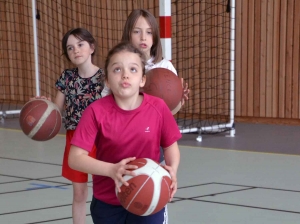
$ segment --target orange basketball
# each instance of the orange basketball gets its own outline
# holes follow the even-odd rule
[[[35,99],[26,103],[22,108],[20,113],[19,122],[21,128],[25,135],[34,140],[39,141],[45,141],[50,139],[54,137],[59,131],[61,127],[62,121],[62,117],[60,112],[58,108],[55,104],[48,100],[42,99]]]
[[[149,70],[146,74],[146,82],[144,88],[143,86],[143,91],[148,94],[154,96],[158,97],[164,100],[167,105],[174,115],[177,113],[181,106],[181,102],[183,95],[183,89],[182,84],[180,78],[173,73],[173,72],[168,69],[162,68],[156,68]]]
[[[146,216],[154,214],[158,212],[169,202],[171,193],[170,184],[171,186],[171,178],[169,172],[162,167],[161,165],[150,159],[146,158],[140,158],[128,163],[139,167],[134,170],[136,176],[125,175],[124,178],[129,184],[129,186],[122,185],[122,183],[120,183],[121,192],[116,192],[118,198],[121,204],[125,209],[134,214],[142,216]]]

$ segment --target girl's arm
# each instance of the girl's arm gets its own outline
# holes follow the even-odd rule
[[[188,100],[188,96],[190,91],[188,88],[188,83],[185,83],[185,85],[184,85],[184,81],[182,77],[181,80],[183,88],[183,92],[182,105],[183,106],[185,102],[185,100]]]
[[[172,199],[175,194],[177,190],[177,172],[180,160],[180,153],[179,148],[177,142],[174,142],[172,145],[166,148],[164,148],[164,154],[166,165],[163,167],[166,168],[169,172],[171,176],[172,180],[171,188],[172,190],[170,201]]]
[[[54,102],[57,106],[59,109],[62,115],[64,111],[65,96],[62,92],[58,90],[56,96],[55,100],[54,101]]]
[[[185,101],[188,100],[188,96],[190,91],[188,88],[188,83],[185,83],[184,85],[184,81],[182,77],[181,79],[183,90],[183,96],[181,102],[181,108],[185,103]],[[171,70],[172,72],[178,76],[178,74],[175,68],[172,63],[168,61],[167,65],[167,69]],[[177,110],[178,111],[180,108]]]
[[[88,151],[85,150],[76,146],[72,145],[70,151],[68,160],[69,166],[73,169],[83,172],[95,175],[98,175],[110,177],[114,180],[116,186],[120,193],[119,182],[121,182],[127,186],[130,185],[123,179],[123,175],[134,175],[134,171],[129,171],[129,169],[137,169],[138,167],[134,165],[126,165],[131,161],[135,160],[135,157],[132,157],[124,159],[118,163],[115,164],[102,161],[96,159],[88,156]]]

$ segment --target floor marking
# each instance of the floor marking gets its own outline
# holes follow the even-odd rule
[[[26,188],[26,190],[44,189],[47,188],[55,188],[63,190],[68,189],[68,188],[60,186],[56,186],[41,184],[34,183],[30,183],[30,185],[33,185],[38,187]]]
[[[19,132],[23,133],[23,131],[21,129],[17,128],[12,128],[0,127],[0,130],[7,131]],[[63,133],[59,133],[55,136],[59,136],[63,137],[67,134]]]

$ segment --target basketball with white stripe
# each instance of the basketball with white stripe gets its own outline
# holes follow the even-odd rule
[[[170,184],[171,186],[171,178],[169,172],[163,168],[160,164],[150,159],[146,158],[140,158],[128,163],[139,167],[133,171],[137,175],[135,176],[126,175],[123,177],[129,184],[129,186],[126,186],[120,183],[121,192],[116,192],[118,198],[121,204],[125,209],[134,214],[142,216],[148,216],[160,211],[169,201],[171,193]]]
[[[42,99],[35,99],[26,103],[22,108],[20,113],[19,122],[21,128],[25,135],[34,140],[39,141],[45,141],[49,140],[55,136],[59,131],[61,127],[62,121],[62,117],[60,112],[58,108],[55,104],[48,100]]]
[[[181,107],[181,102],[183,95],[183,88],[181,80],[177,75],[170,70],[165,68],[158,67],[150,70],[146,73],[146,82],[143,88],[144,93],[163,99],[169,108],[173,115],[177,113]]]

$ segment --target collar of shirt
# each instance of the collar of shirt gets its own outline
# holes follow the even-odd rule
[[[154,58],[153,57],[149,59],[146,63],[145,68],[147,72],[149,69],[151,69],[151,66],[152,68],[155,64],[153,62]]]

